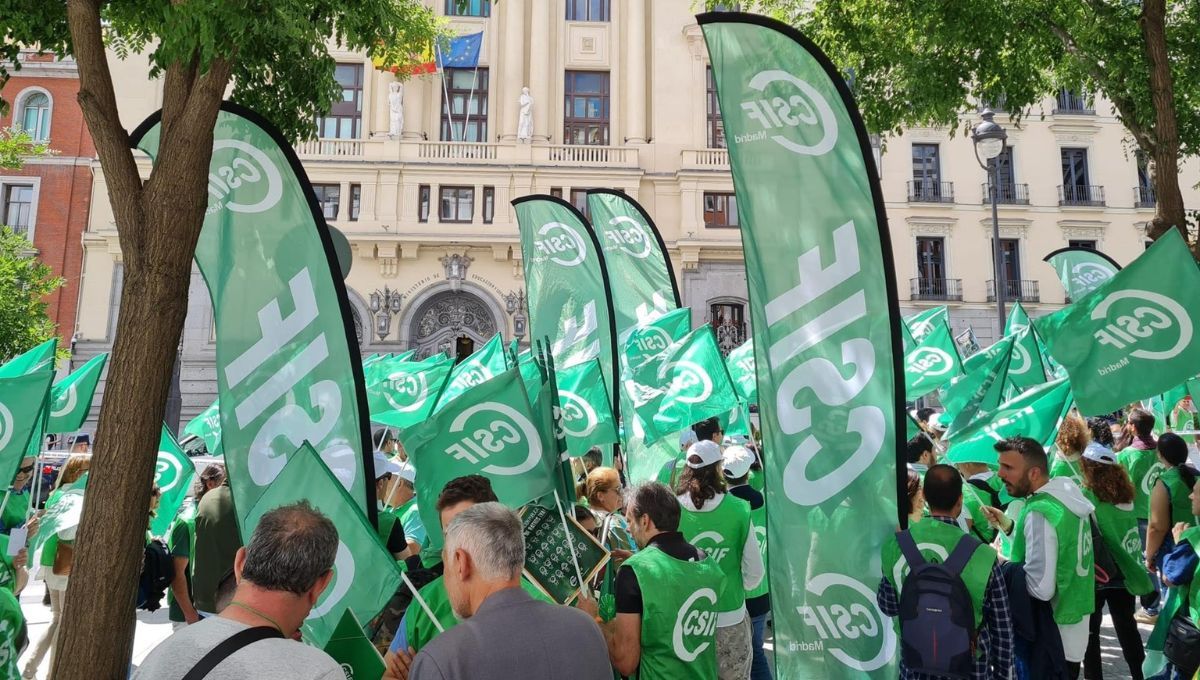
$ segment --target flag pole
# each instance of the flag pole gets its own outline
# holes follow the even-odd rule
[[[441,47],[439,43],[435,40],[435,48],[437,55],[437,60],[443,87],[445,108],[448,122],[451,141],[457,141],[455,138],[455,131],[448,92],[448,86],[446,80],[446,69],[441,63],[443,59]]]
[[[0,517],[2,517],[10,498],[11,488],[5,490],[4,498],[2,502],[0,502]],[[4,527],[7,529],[11,530],[12,527]]]
[[[410,580],[406,572],[402,571],[400,573],[403,580],[412,593],[414,598],[418,603],[424,612],[429,618],[437,629],[439,633],[444,633],[445,629],[440,622],[434,615],[426,600],[419,594],[417,589]]]
[[[556,504],[571,555],[573,564],[580,586],[580,598],[592,599],[587,591],[587,585],[583,578],[574,546],[574,542],[571,536],[557,488],[555,488],[554,493]]]
[[[465,118],[463,131],[464,141],[467,134],[468,134],[470,111],[475,92],[477,86],[478,64],[476,59],[476,65],[474,69],[472,85],[468,99],[465,105]],[[485,142],[488,140],[482,139],[477,141]]]

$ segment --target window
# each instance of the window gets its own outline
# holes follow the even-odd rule
[[[441,141],[487,142],[488,104],[488,69],[460,69],[450,68],[443,71],[446,89],[442,97],[448,97],[449,108],[444,99],[441,111]]]
[[[912,183],[911,200],[940,202],[941,198],[940,163],[939,145],[935,144],[912,144]]]
[[[20,120],[21,128],[37,141],[46,141],[49,137],[51,118],[51,105],[49,96],[42,92],[34,92],[25,98],[21,109]]]
[[[946,280],[945,251],[945,239],[940,237],[917,237],[917,258],[918,274],[922,287],[936,287]]]
[[[1062,189],[1062,203],[1066,205],[1089,205],[1103,200],[1099,193],[1099,188],[1089,186],[1088,157],[1086,148],[1061,148],[1061,157],[1063,184]]]
[[[474,187],[440,187],[440,205],[439,218],[442,222],[465,223],[471,222],[473,217]]]
[[[491,0],[446,0],[445,5],[445,14],[449,16],[460,16],[489,17],[491,10]]]
[[[561,199],[563,196],[563,189],[560,187],[552,187],[550,191],[550,195],[557,198]]]
[[[1022,287],[1021,280],[1019,239],[1000,239],[1001,248],[1001,265],[1004,276],[1006,298],[1019,298]]]
[[[1138,183],[1135,191],[1136,207],[1143,208],[1150,208],[1155,206],[1156,198],[1150,171],[1148,160],[1144,152],[1139,149],[1135,154],[1137,166],[1137,179]]]
[[[703,196],[704,206],[704,222],[706,227],[715,228],[736,228],[740,226],[735,193],[725,193],[705,192]]]
[[[610,0],[566,0],[566,21],[610,21]]]
[[[565,78],[564,143],[580,145],[609,145],[609,74],[605,72],[566,71]]]
[[[423,223],[428,221],[430,212],[431,194],[431,190],[430,185],[420,185],[418,189],[418,221]]]
[[[590,220],[590,212],[588,207],[587,192],[590,190],[586,188],[581,189],[572,188],[570,194],[570,203],[586,218]]]
[[[0,223],[11,227],[16,234],[31,238],[32,210],[34,198],[34,187],[30,185],[11,184],[3,186],[3,203]]]
[[[494,217],[495,195],[495,188],[492,186],[485,186],[483,189],[483,223],[488,224],[493,223]]]
[[[350,187],[350,204],[349,221],[358,221],[361,209],[361,185],[353,183]]]
[[[313,188],[323,215],[326,220],[337,220],[340,200],[340,184],[313,184]]]
[[[356,139],[360,137],[363,99],[363,66],[359,64],[337,64],[335,70],[335,78],[342,90],[341,98],[333,103],[329,115],[318,119],[318,138]]]
[[[1097,242],[1094,240],[1069,240],[1068,246],[1072,248],[1081,248],[1091,250],[1096,250]]]
[[[746,339],[745,306],[739,303],[715,303],[710,305],[710,322],[713,327],[719,349],[723,355],[727,355],[743,343]]]
[[[1094,113],[1093,105],[1090,94],[1083,92],[1075,92],[1067,88],[1061,88],[1057,95],[1055,113],[1066,113],[1089,114]]]
[[[718,102],[714,76],[710,65],[706,70],[706,95],[708,142],[708,148],[727,148],[724,129]]]

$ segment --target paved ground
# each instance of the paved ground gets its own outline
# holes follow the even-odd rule
[[[153,613],[138,611],[132,665],[137,666],[155,646],[171,634],[172,629],[167,617],[166,606]],[[22,670],[33,645],[45,634],[50,618],[50,608],[42,605],[43,585],[40,581],[29,585],[20,597],[29,630],[30,646],[21,661]],[[1106,616],[1104,626],[1101,631],[1105,678],[1130,678],[1113,630]],[[40,666],[37,677],[43,679],[48,677],[50,663],[48,656]],[[1144,640],[1148,637],[1151,629],[1143,624],[1140,628]],[[767,648],[772,647],[772,638],[768,628]]]

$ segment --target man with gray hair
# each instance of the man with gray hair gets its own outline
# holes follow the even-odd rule
[[[271,510],[260,518],[248,546],[238,549],[233,566],[238,585],[230,604],[219,614],[180,630],[154,649],[134,675],[134,679],[175,680],[203,677],[207,680],[231,680],[251,677],[268,680],[342,680],[345,676],[338,664],[324,652],[294,640],[300,627],[331,580],[338,539],[337,530],[329,519],[303,501]]]
[[[515,512],[494,501],[472,506],[458,514],[446,528],[443,552],[445,585],[455,613],[466,621],[434,639],[415,657],[410,674],[411,680],[443,680],[466,678],[473,680],[545,679],[610,680],[612,675],[604,640],[596,623],[580,610],[536,601],[522,590],[520,582],[525,553],[521,522]]]

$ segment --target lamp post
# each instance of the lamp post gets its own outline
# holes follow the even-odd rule
[[[514,331],[514,336],[519,342],[524,336],[526,331],[527,319],[526,308],[527,310],[527,299],[524,289],[519,289],[505,295],[506,308],[509,315],[513,317]]]
[[[403,294],[386,287],[381,291],[377,290],[371,293],[369,299],[369,309],[373,313],[375,322],[375,331],[381,341],[385,340],[390,333],[392,316],[401,310],[403,298]]]
[[[1002,333],[1006,322],[1004,298],[1007,289],[1003,267],[998,218],[998,158],[1005,150],[1007,134],[1003,127],[993,121],[994,113],[988,107],[981,114],[982,121],[973,127],[971,136],[977,161],[981,167],[988,171],[988,181],[991,197],[993,236],[993,256],[995,293],[999,323],[998,334]]]

